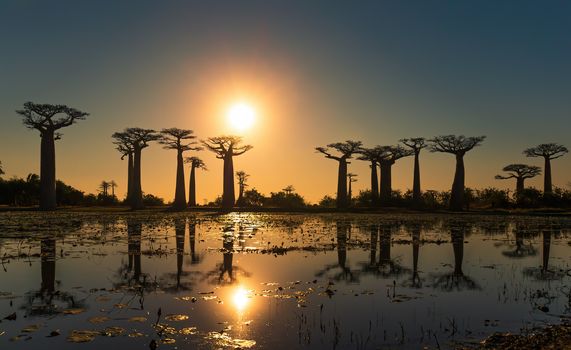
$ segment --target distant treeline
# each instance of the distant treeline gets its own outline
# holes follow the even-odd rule
[[[25,179],[14,177],[7,180],[0,178],[0,205],[17,206],[38,206],[40,199],[40,177],[36,174],[29,174]],[[120,205],[124,203],[114,195],[110,195],[102,193],[96,194],[87,194],[58,180],[56,183],[57,206],[87,206],[110,205]],[[157,206],[164,205],[164,200],[151,194],[144,194],[143,199],[146,206]]]

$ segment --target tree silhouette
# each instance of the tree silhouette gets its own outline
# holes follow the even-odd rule
[[[358,153],[361,148],[362,143],[358,141],[347,140],[346,142],[342,142],[329,144],[325,147],[315,147],[316,151],[325,155],[326,158],[335,160],[339,163],[338,174],[337,197],[336,202],[337,208],[345,208],[349,205],[347,198],[347,169],[348,159],[351,159],[353,154]],[[329,148],[335,150],[341,154],[340,156],[335,156],[330,153]]]
[[[349,173],[347,174],[348,182],[348,199],[349,203],[351,203],[352,195],[352,183],[359,181],[355,178],[359,175],[353,173]]]
[[[186,208],[186,199],[184,177],[183,152],[191,150],[201,150],[201,147],[191,146],[197,143],[196,141],[184,142],[187,140],[192,140],[196,138],[193,134],[192,130],[173,128],[166,129],[162,129],[160,133],[161,137],[158,142],[163,145],[165,149],[173,149],[177,151],[177,164],[176,179],[175,196],[172,208],[180,210]]]
[[[247,179],[251,176],[243,171],[239,171],[235,174],[238,182],[239,188],[239,195],[237,200],[236,203],[239,207],[243,205],[243,197],[245,188],[248,187],[247,183]]]
[[[222,207],[225,209],[231,209],[234,205],[235,201],[234,182],[233,157],[241,155],[253,148],[251,145],[240,146],[242,138],[238,136],[221,136],[219,137],[211,137],[206,140],[201,141],[206,148],[216,154],[216,158],[224,160]]]
[[[132,190],[131,188],[132,195],[129,201],[132,209],[141,209],[144,207],[143,202],[143,198],[141,182],[141,154],[143,149],[149,146],[150,142],[159,140],[162,137],[154,131],[156,130],[139,128],[127,128],[121,133],[116,133],[112,136],[117,139],[117,137],[123,135],[126,142],[128,142],[129,146],[132,150],[133,156],[133,167]]]
[[[447,135],[445,136],[438,136],[429,140],[431,143],[429,147],[431,152],[440,152],[454,154],[456,158],[456,167],[454,179],[451,192],[450,205],[450,209],[454,211],[459,211],[463,210],[465,203],[465,178],[464,155],[475,147],[481,145],[485,138],[485,136],[472,137],[466,137],[463,135]]]
[[[417,138],[402,139],[399,141],[406,146],[412,149],[414,153],[414,165],[413,188],[413,201],[415,205],[419,204],[421,200],[421,189],[420,172],[419,155],[422,149],[427,147],[426,140],[422,136]]]
[[[292,195],[295,191],[295,189],[293,185],[289,185],[282,189],[283,193],[284,191],[287,196],[288,196]]]
[[[101,182],[99,186],[99,190],[100,190],[102,195],[106,197],[108,196],[108,190],[110,185],[109,182],[108,182],[104,180],[104,181]]]
[[[121,157],[122,161],[127,155],[128,159],[128,170],[127,191],[126,200],[127,204],[132,205],[133,188],[134,162],[134,152],[131,140],[128,133],[124,132],[117,132],[112,135],[113,140],[114,139],[113,143],[116,145],[116,149],[121,153]]]
[[[192,156],[194,157],[189,157],[185,158],[185,162],[191,165],[190,169],[189,190],[189,194],[188,207],[194,207],[197,205],[196,198],[196,189],[195,170],[200,169],[207,170],[204,162],[200,158]]]
[[[528,157],[543,157],[545,162],[544,171],[544,193],[548,194],[552,193],[551,163],[551,160],[561,157],[567,153],[568,153],[568,149],[564,146],[559,144],[553,143],[549,143],[545,144],[541,144],[535,147],[529,148],[524,150],[523,153]]]
[[[392,186],[392,167],[398,159],[412,155],[414,151],[406,149],[399,145],[397,146],[383,146],[379,147],[380,153],[379,163],[381,172],[380,191],[380,197],[382,205],[386,205],[391,202]]]
[[[505,166],[502,170],[508,173],[508,175],[496,175],[494,179],[507,179],[516,178],[516,194],[521,195],[524,189],[524,183],[525,179],[532,178],[536,176],[541,174],[541,168],[536,166],[532,166],[523,164],[512,164]]]
[[[112,180],[107,184],[109,184],[109,188],[110,187],[112,192],[111,196],[114,197],[115,197],[115,189],[118,185],[117,184],[114,180]]]
[[[70,126],[80,120],[84,120],[89,114],[64,105],[38,104],[31,102],[25,102],[24,109],[15,111],[23,117],[23,124],[30,129],[35,129],[40,132],[41,142],[40,171],[40,210],[53,210],[57,207],[56,196],[56,177],[55,154],[55,140],[61,139],[61,135],[57,130]]]
[[[361,148],[359,151],[360,155],[357,159],[371,162],[370,163],[371,173],[371,197],[372,205],[375,206],[378,204],[379,192],[379,181],[377,172],[378,162],[382,152],[378,146],[370,149],[366,148]]]

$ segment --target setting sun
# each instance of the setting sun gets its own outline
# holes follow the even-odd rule
[[[254,108],[250,105],[244,102],[240,102],[232,105],[229,109],[227,115],[228,121],[233,128],[239,131],[244,131],[251,128],[254,123],[256,114]]]

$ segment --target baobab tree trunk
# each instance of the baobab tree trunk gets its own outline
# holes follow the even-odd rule
[[[337,196],[336,203],[337,201],[337,208],[345,208],[348,206],[347,195],[347,162],[344,158],[339,161],[338,177]]]
[[[244,191],[244,187],[245,186],[241,185],[239,187],[239,195],[237,200],[236,203],[238,206],[242,206],[243,196]]]
[[[42,133],[41,138],[41,149],[40,172],[40,201],[39,206],[40,210],[55,210],[57,206],[56,197],[56,181],[55,158],[55,151],[54,130],[47,130]]]
[[[175,196],[173,204],[173,208],[178,209],[184,209],[186,206],[186,199],[184,177],[183,151],[177,150],[177,164],[176,185]]]
[[[337,243],[338,265],[344,269],[346,265],[347,251],[347,237],[349,226],[345,223],[341,223],[337,222]]]
[[[421,192],[420,173],[419,156],[419,152],[415,152],[414,161],[414,166],[413,187],[413,202],[417,205],[420,203],[421,199]]]
[[[196,206],[196,197],[195,176],[195,166],[191,165],[190,175],[189,186],[189,200],[188,204],[190,208]]]
[[[224,164],[223,187],[223,192],[222,205],[223,209],[232,209],[234,205],[235,201],[234,181],[233,160],[232,153],[231,149],[224,158]]]
[[[552,192],[552,188],[551,169],[550,158],[545,156],[544,182],[544,194],[551,194]]]
[[[420,226],[417,226],[412,229],[412,235],[413,257],[413,279],[414,277],[415,279],[418,274],[418,265],[419,255],[420,233]]]
[[[380,166],[381,175],[380,184],[380,195],[381,205],[388,205],[391,199],[392,185],[391,172],[392,168],[392,164],[389,162],[380,161]]]
[[[524,189],[524,184],[525,178],[523,177],[517,177],[516,180],[516,195],[520,195],[523,193]]]
[[[391,226],[382,226],[380,230],[380,256],[379,261],[381,265],[391,264]]]
[[[379,185],[377,171],[377,163],[378,162],[375,161],[371,162],[371,195],[372,205],[374,206],[378,205],[379,191]]]
[[[132,209],[140,209],[144,208],[142,195],[141,176],[141,148],[135,148],[134,153],[133,176],[133,196],[131,206]]]
[[[132,152],[128,154],[128,178],[127,191],[127,195],[126,200],[129,205],[132,205],[133,190],[133,186],[134,180],[133,181],[134,173],[134,165],[133,154]]]
[[[463,154],[456,154],[456,167],[454,179],[451,192],[450,206],[450,210],[455,211],[462,211],[464,207],[464,196],[465,182],[465,171],[464,167]]]

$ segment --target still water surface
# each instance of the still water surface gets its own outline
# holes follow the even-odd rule
[[[424,215],[318,214],[194,214],[144,213],[110,214],[58,212],[54,214],[36,213],[0,213],[0,349],[100,349],[104,348],[147,349],[153,339],[161,349],[271,348],[276,349],[375,349],[381,347],[400,349],[452,348],[459,343],[477,342],[495,331],[522,331],[571,316],[571,218]]]

